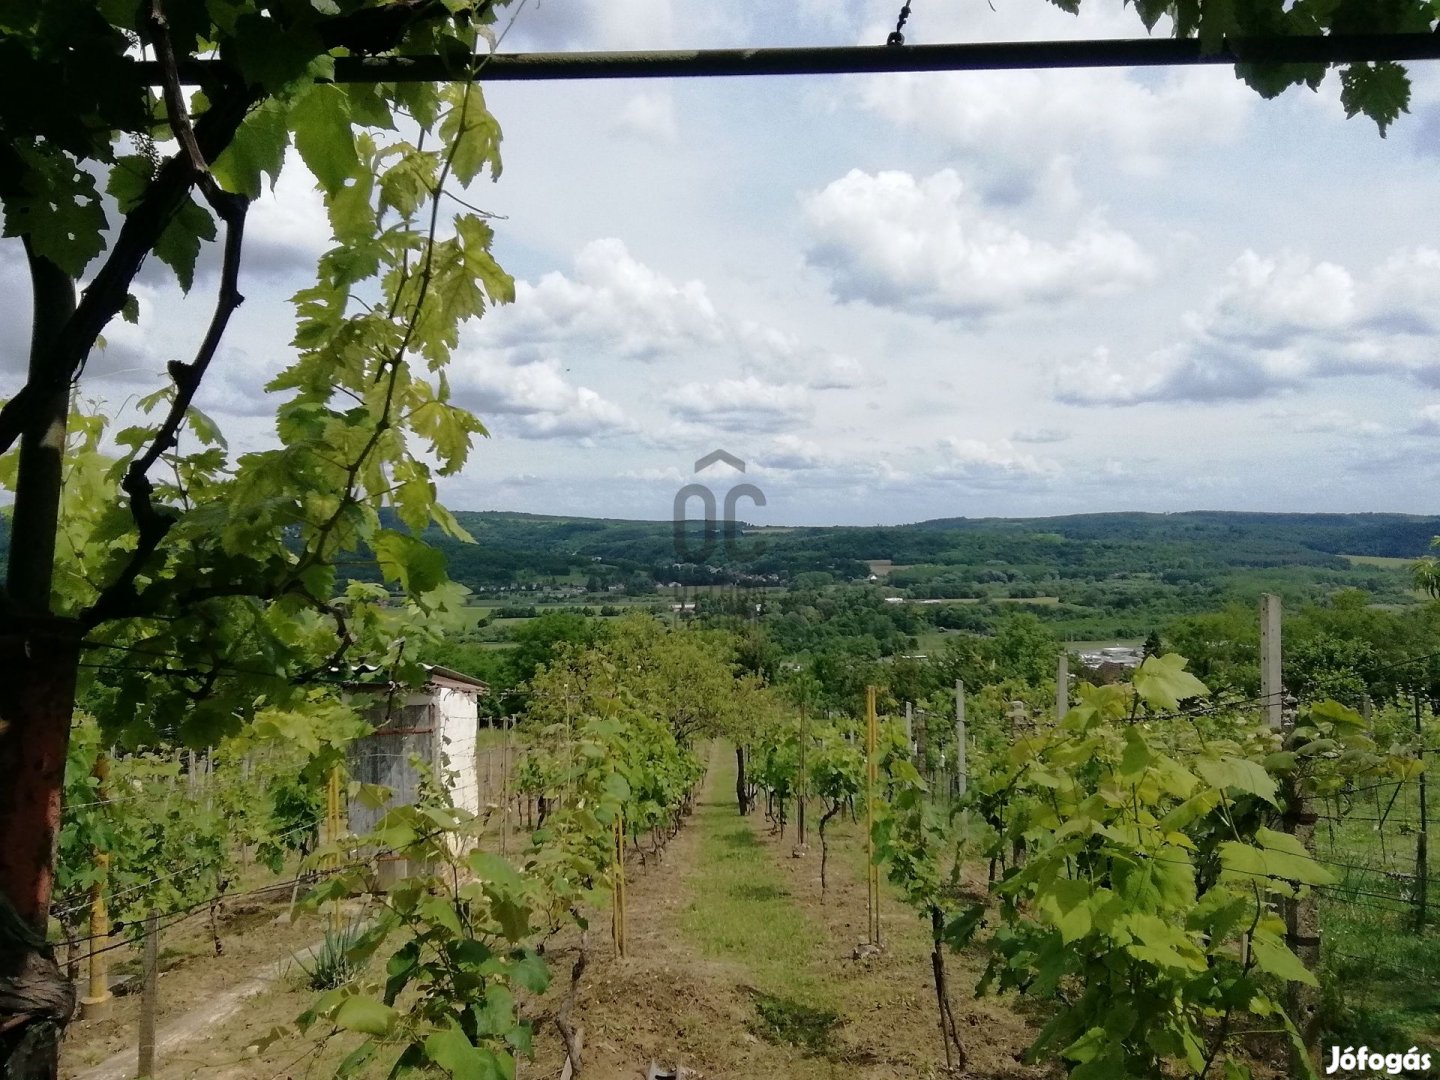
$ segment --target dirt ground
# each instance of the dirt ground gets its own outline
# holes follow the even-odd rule
[[[883,952],[871,959],[854,958],[866,928],[863,825],[837,821],[832,826],[827,894],[820,896],[818,840],[803,857],[793,857],[793,830],[782,840],[759,811],[742,820],[733,805],[733,762],[718,748],[694,815],[659,859],[628,867],[628,956],[618,959],[611,944],[608,913],[597,913],[591,922],[589,963],[574,1012],[584,1029],[583,1080],[643,1080],[650,1065],[683,1066],[703,1080],[904,1080],[945,1075],[931,979],[927,928],[888,891],[882,911]],[[192,1012],[183,1047],[162,1054],[155,1080],[273,1080],[328,1077],[355,1037],[338,1038],[325,1045],[292,1033],[258,1054],[251,1047],[270,1030],[289,1023],[314,1000],[296,976],[273,978],[275,963],[323,937],[322,921],[302,915],[295,925],[277,925],[274,919],[288,908],[288,897],[258,898],[228,913],[224,924],[225,956],[214,958],[201,917],[171,932],[163,942],[169,965],[161,980],[160,1034]],[[984,962],[974,954],[949,958],[953,1002],[969,1061],[961,1075],[981,1080],[1055,1076],[1018,1060],[1037,1027],[1012,1002],[973,998],[970,991]],[[96,1064],[135,1047],[138,997],[118,998],[110,1020],[75,1022],[67,1038],[61,1071],[66,1080],[99,1080]],[[553,942],[548,955],[555,981],[544,998],[523,1003],[536,1028],[535,1059],[518,1063],[517,1078],[559,1078],[565,1057],[554,1019],[575,955],[575,938]],[[833,1018],[814,1043],[796,1045],[762,1023],[760,1005],[793,984],[825,1003]],[[704,922],[715,898],[714,855],[732,848],[751,860],[737,870],[761,902],[734,900],[735,926],[714,927]],[[745,921],[782,916],[807,943],[793,961],[776,962],[745,946],[765,928]],[[216,1024],[203,1023],[205,1003],[269,969],[269,984]]]
[[[251,895],[222,907],[219,927],[224,953],[217,957],[203,912],[162,932],[159,949],[157,1030],[163,1035],[167,1026],[178,1022],[236,983],[261,976],[283,959],[324,937],[324,924],[318,916],[300,914],[289,923],[290,896],[287,890]],[[132,1072],[138,1037],[140,994],[137,990],[113,998],[109,1017],[102,1020],[75,1019],[68,1029],[62,1052],[61,1075],[64,1080],[79,1080],[116,1055],[130,1054]],[[202,1075],[187,1068],[189,1059],[208,1062],[211,1045],[226,1043],[227,1030],[200,1030],[175,1060],[163,1061],[157,1077]],[[111,953],[117,973],[139,970],[139,949],[124,948]],[[295,1009],[273,1019],[276,1024],[287,1022],[300,1010]],[[276,986],[285,987],[289,980],[283,974]],[[253,1012],[249,1002],[239,1012]]]
[[[590,1080],[637,1080],[651,1064],[687,1067],[708,1080],[749,1078],[811,1080],[904,1080],[944,1075],[926,927],[888,891],[881,911],[883,952],[872,960],[856,960],[853,954],[867,933],[862,825],[832,823],[826,897],[820,895],[818,841],[804,857],[795,858],[793,829],[780,839],[759,810],[741,820],[734,806],[733,766],[718,756],[707,778],[695,816],[671,844],[661,865],[634,873],[628,904],[629,956],[617,960],[607,932],[593,946],[591,975],[583,981],[577,1010],[585,1025],[584,1076]],[[806,1050],[764,1036],[758,1019],[755,974],[731,958],[701,955],[684,926],[705,876],[699,857],[708,831],[741,823],[753,831],[766,859],[779,873],[785,896],[817,930],[822,945],[805,977],[831,991],[839,1019],[825,1048]],[[970,996],[983,962],[974,954],[950,958],[952,997],[969,1061],[962,1075],[975,1080],[1051,1076],[1052,1072],[1022,1065],[1017,1058],[1037,1031],[1004,1002]],[[529,1076],[558,1077],[564,1054],[552,1023],[538,1030],[536,1063],[522,1071]],[[568,972],[570,953],[555,962],[557,973]]]

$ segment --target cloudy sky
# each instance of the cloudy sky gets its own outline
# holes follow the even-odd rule
[[[498,214],[496,255],[517,280],[517,302],[470,327],[453,365],[452,384],[493,432],[444,494],[451,507],[665,519],[698,458],[719,446],[742,458],[768,504],[741,514],[769,523],[890,523],[934,517],[1199,509],[1440,512],[1440,231],[1440,65],[1415,65],[1416,103],[1383,141],[1368,120],[1345,120],[1335,82],[1265,103],[1222,68],[493,85],[485,93],[505,132],[503,178],[472,185],[470,199]],[[899,4],[859,1],[529,0],[504,50],[882,43]],[[286,305],[326,239],[318,201],[295,170],[255,214],[244,306],[203,401],[241,445],[263,441],[269,404],[255,387],[284,356]],[[1144,30],[1120,0],[1087,0],[1078,20],[1039,0],[919,0],[906,33],[911,42],[1139,36]],[[211,299],[203,285],[163,327],[118,328],[86,391],[117,408],[202,326]],[[174,294],[157,272],[140,296],[146,310],[174,312]],[[24,288],[11,259],[0,265],[0,298],[14,309]],[[13,356],[25,323],[12,319],[0,345]]]

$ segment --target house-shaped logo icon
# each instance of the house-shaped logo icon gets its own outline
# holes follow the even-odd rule
[[[746,463],[734,455],[723,449],[717,449],[695,461],[694,472],[698,474],[718,462],[723,462],[741,473],[746,472]]]

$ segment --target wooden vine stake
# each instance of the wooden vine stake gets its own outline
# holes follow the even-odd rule
[[[1069,695],[1068,650],[1062,649],[1059,653],[1057,661],[1056,686],[1056,719],[1057,723],[1064,720],[1069,708]]]
[[[624,836],[623,813],[617,813],[614,824],[614,844],[615,860],[613,868],[612,899],[612,940],[618,956],[622,957],[626,956],[626,940],[625,911]]]
[[[866,716],[866,801],[867,823],[867,895],[869,944],[877,947],[881,945],[879,902],[880,885],[878,868],[875,857],[873,830],[877,779],[876,746],[877,737],[876,688],[870,685],[867,689]]]
[[[332,845],[338,844],[341,833],[341,794],[340,771],[338,766],[332,768],[327,779],[327,840]],[[332,933],[339,935],[341,928],[341,903],[338,898],[332,902],[329,922]],[[328,868],[332,870],[338,869],[340,861],[337,853],[327,857]]]
[[[513,718],[502,718],[503,736],[501,754],[501,804],[500,853],[504,858],[508,853],[508,841],[510,806],[509,780],[510,766],[510,747]]]
[[[137,1064],[137,1077],[142,1079],[154,1076],[155,1067],[157,999],[158,987],[158,938],[160,930],[158,913],[152,907],[145,920],[142,953],[142,996],[139,1020]]]
[[[802,699],[800,706],[797,800],[797,847],[794,854],[803,854],[807,843],[806,818],[806,804],[809,792],[809,785],[807,764],[808,718],[806,701]]]

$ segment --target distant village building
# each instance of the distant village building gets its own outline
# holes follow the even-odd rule
[[[1125,681],[1133,670],[1143,662],[1143,651],[1140,647],[1122,646],[1113,646],[1079,653],[1079,662],[1086,670],[1093,682],[1104,684]]]

